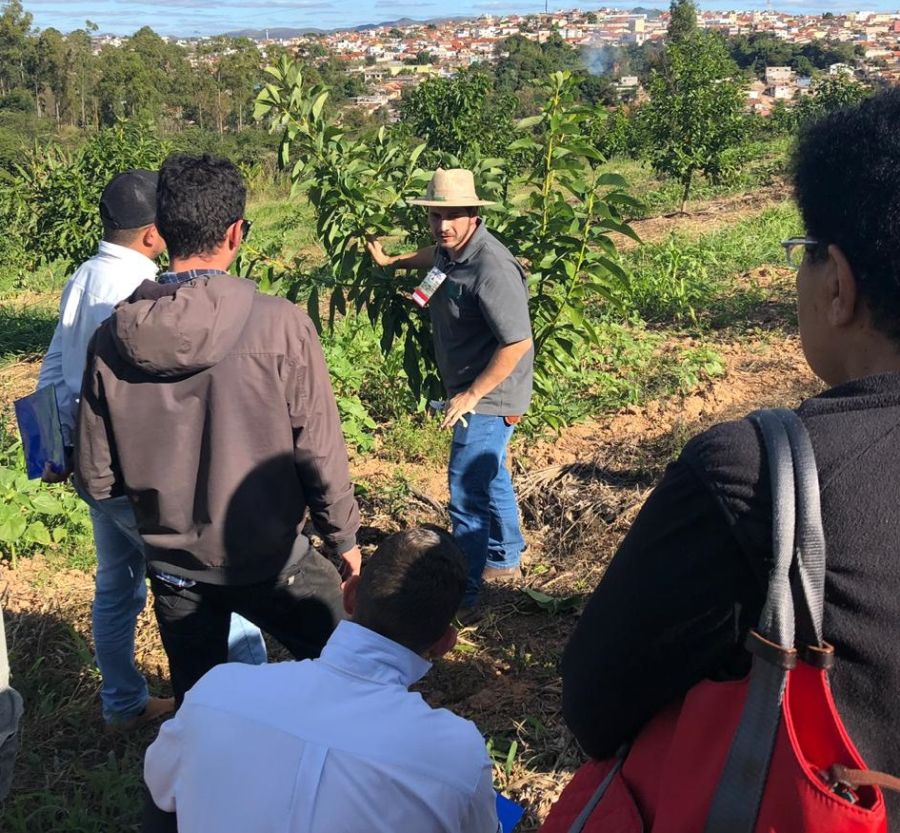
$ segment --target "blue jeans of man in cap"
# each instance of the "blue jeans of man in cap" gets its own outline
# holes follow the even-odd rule
[[[97,567],[92,622],[97,664],[102,676],[101,704],[104,721],[111,723],[127,720],[141,714],[146,706],[149,696],[146,678],[135,666],[134,649],[136,620],[145,605],[147,596],[146,563],[132,508],[125,496],[97,502],[83,496],[89,506],[97,555]],[[233,615],[229,636],[229,661],[261,664],[266,662],[266,647],[259,629],[239,616]]]
[[[507,568],[517,567],[525,543],[520,529],[517,501],[506,465],[506,449],[514,427],[506,424],[503,417],[483,414],[468,414],[466,418],[468,426],[458,422],[454,427],[448,471],[450,494],[450,514],[454,537],[466,556],[468,564],[468,577],[463,606],[475,604],[482,582],[484,567]]]

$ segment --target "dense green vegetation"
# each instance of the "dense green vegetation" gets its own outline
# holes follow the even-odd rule
[[[714,182],[722,179],[734,165],[732,151],[742,143],[747,132],[747,119],[742,115],[743,95],[739,84],[734,78],[735,68],[718,39],[707,33],[698,31],[694,20],[673,16],[672,23],[678,25],[678,36],[669,38],[660,70],[653,72],[650,82],[650,102],[641,109],[647,154],[655,170],[678,180],[682,186],[681,209],[689,197],[694,175],[700,171]],[[691,3],[681,5],[693,10]]]
[[[789,66],[801,75],[811,76],[817,71],[827,70],[832,64],[841,63],[854,66],[864,53],[864,48],[856,43],[815,40],[802,44],[791,43],[764,32],[733,36],[725,40],[730,56],[741,69],[750,69],[758,78],[764,78],[766,66]]]

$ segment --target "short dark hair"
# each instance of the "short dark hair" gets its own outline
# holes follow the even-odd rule
[[[825,245],[834,244],[839,247],[852,267],[860,295],[871,312],[874,326],[895,341],[900,342],[900,128],[900,89],[892,89],[873,96],[854,106],[838,110],[811,125],[802,133],[793,156],[793,174],[796,197],[808,234]]]
[[[167,158],[160,169],[157,197],[157,227],[166,243],[170,256],[178,258],[211,253],[221,244],[230,225],[243,218],[246,201],[246,188],[239,170],[230,160],[206,154],[199,156],[173,154]]]
[[[419,527],[396,533],[384,540],[362,570],[356,596],[353,621],[420,654],[436,643],[447,630],[462,600],[466,584],[465,560],[462,551],[450,535],[443,530]]]
[[[104,224],[103,240],[115,244],[128,247],[135,243],[149,226],[125,229],[109,228]]]

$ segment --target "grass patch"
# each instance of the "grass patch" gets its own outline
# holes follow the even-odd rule
[[[445,466],[448,458],[451,432],[440,427],[441,417],[418,413],[416,414],[402,414],[380,429],[381,441],[380,456],[394,462],[409,462],[427,464],[437,468]]]
[[[257,248],[262,249],[273,244],[277,245],[281,258],[289,260],[299,253],[317,261],[325,256],[317,240],[315,232],[315,216],[311,206],[303,193],[292,199],[286,194],[267,195],[260,199],[251,199],[246,214],[254,223],[252,235],[248,244],[249,249]]]
[[[15,787],[3,805],[0,826],[5,833],[98,833],[102,831],[138,831],[142,806],[141,768],[143,752],[155,729],[128,736],[106,737],[102,733],[97,695],[99,680],[88,643],[70,621],[80,618],[82,606],[62,609],[55,605],[39,611],[6,613],[13,682],[25,701],[23,742],[17,763]]]
[[[33,267],[25,267],[16,263],[0,263],[0,301],[22,301],[22,295],[58,293],[62,289],[72,272],[64,263],[39,264]]]
[[[57,322],[58,312],[51,299],[40,298],[31,302],[0,301],[0,364],[26,357],[44,354],[50,342]]]
[[[690,202],[697,202],[752,191],[775,183],[784,176],[791,140],[788,136],[750,143],[741,148],[741,158],[732,175],[719,183],[715,183],[700,175],[695,176],[691,191]],[[643,202],[644,210],[635,219],[673,212],[680,208],[682,185],[677,181],[657,176],[647,162],[624,157],[613,157],[600,169],[624,176],[628,183],[628,190]]]
[[[596,325],[601,337],[602,348],[583,357],[576,373],[560,382],[559,388],[543,405],[561,415],[570,423],[612,412],[630,405],[637,405],[675,392],[686,393],[707,380],[724,372],[724,364],[713,348],[706,346],[678,347],[677,343],[682,334],[676,330],[650,329],[641,321],[636,319],[624,322],[605,320]],[[540,433],[542,429],[533,408],[523,425],[525,434]]]
[[[748,281],[746,273],[761,266],[783,269],[783,251],[780,241],[794,234],[800,226],[799,216],[793,203],[783,202],[766,209],[759,214],[695,239],[675,232],[659,243],[646,244],[627,253],[622,259],[632,278],[622,301],[647,322],[682,325],[727,327],[740,324],[752,309],[770,300],[766,287],[758,281]]]

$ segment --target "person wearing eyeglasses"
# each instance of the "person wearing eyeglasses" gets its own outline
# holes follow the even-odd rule
[[[830,680],[839,712],[869,768],[900,775],[900,559],[897,554],[900,537],[900,150],[900,90],[894,89],[828,116],[802,133],[794,153],[794,189],[806,233],[784,242],[789,264],[797,268],[796,289],[800,339],[808,365],[829,388],[796,408],[810,435],[818,466],[827,557],[823,637],[834,646],[837,659]],[[719,424],[691,439],[651,493],[587,605],[565,651],[562,664],[564,718],[585,751],[595,758],[609,757],[653,716],[703,679],[734,680],[748,672],[750,655],[741,647],[748,630],[759,620],[771,561],[772,502],[768,468],[757,430],[748,419]],[[885,793],[891,829],[900,828],[900,804],[895,793]]]
[[[89,347],[76,439],[75,472],[79,487],[97,501],[125,494],[133,508],[149,565],[156,617],[169,662],[176,704],[205,672],[226,660],[229,616],[237,612],[275,637],[299,659],[316,657],[343,614],[340,573],[330,560],[315,550],[301,530],[307,508],[325,547],[340,559],[345,579],[359,572],[360,554],[356,542],[359,520],[337,408],[317,332],[307,314],[286,300],[260,294],[253,282],[227,274],[250,227],[245,218],[246,187],[232,162],[211,156],[172,155],[161,165],[157,195],[157,226],[167,243],[172,265],[156,282],[144,281],[98,330]]]

